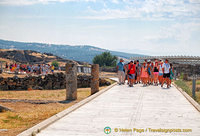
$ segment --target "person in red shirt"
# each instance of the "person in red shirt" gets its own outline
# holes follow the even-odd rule
[[[129,68],[128,73],[130,81],[130,85],[128,86],[133,87],[133,83],[135,82],[134,79],[135,81],[135,76],[136,68],[135,63],[134,65],[132,60],[129,65]]]

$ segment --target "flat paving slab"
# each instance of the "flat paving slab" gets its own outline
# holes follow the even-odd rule
[[[123,135],[132,136],[200,136],[200,114],[177,89],[173,86],[169,89],[164,89],[159,86],[154,86],[142,87],[142,84],[138,84],[131,88],[126,85],[117,85],[78,109],[52,124],[45,129],[40,132],[37,136],[104,136],[108,135],[113,136],[125,136]],[[105,134],[104,129],[106,127],[111,127],[111,134]],[[177,132],[159,132],[161,131],[179,131]],[[181,131],[188,131],[186,132],[179,132]]]

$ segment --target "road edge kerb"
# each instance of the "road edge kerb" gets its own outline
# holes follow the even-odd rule
[[[190,96],[184,91],[174,83],[173,84],[181,93],[195,108],[200,112],[200,105]]]
[[[84,105],[86,104],[97,97],[102,94],[116,85],[117,85],[117,82],[109,86],[96,93],[81,101],[64,110],[43,121],[36,125],[28,129],[17,135],[18,136],[34,136],[42,130],[49,126],[50,125],[55,122],[72,112]]]

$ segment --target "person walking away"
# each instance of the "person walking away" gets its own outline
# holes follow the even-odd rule
[[[159,81],[160,86],[161,85],[163,80],[163,70],[162,69],[163,63],[160,59],[159,64],[159,68],[158,66],[159,70],[158,68],[159,72],[158,79]]]
[[[119,85],[124,84],[124,70],[123,72],[124,68],[124,63],[123,65],[124,60],[122,59],[120,59],[120,61],[117,65],[117,70],[119,82]]]
[[[163,65],[162,70],[163,68],[163,81],[161,87],[163,87],[163,85],[166,81],[167,85],[167,88],[169,88],[170,80],[170,65],[168,61],[168,59],[166,59],[164,64]]]
[[[133,87],[133,83],[135,82],[135,76],[136,68],[135,63],[134,65],[132,60],[129,65],[128,75],[129,75],[130,82],[129,86],[132,87]]]
[[[158,85],[158,78],[159,72],[158,68],[159,70],[158,63],[159,62],[155,62],[154,69],[153,68],[154,76],[154,83],[157,87]]]
[[[173,80],[174,74],[174,69],[172,63],[170,63],[170,86],[171,88],[171,84]]]
[[[145,61],[141,67],[141,78],[143,85],[143,86],[147,86],[148,75],[146,63],[145,64]]]

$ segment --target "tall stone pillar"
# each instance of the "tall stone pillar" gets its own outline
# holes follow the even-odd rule
[[[67,63],[66,66],[66,100],[73,100],[77,99],[77,68],[76,64],[71,63]]]
[[[93,66],[92,64],[91,73],[92,78],[91,81],[91,95],[99,91],[99,65],[98,64],[94,64]]]

